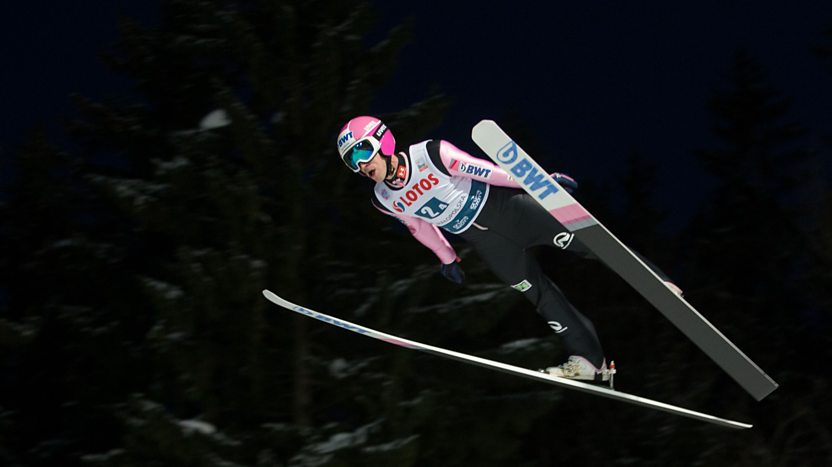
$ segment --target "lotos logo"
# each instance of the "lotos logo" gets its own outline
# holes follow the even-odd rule
[[[497,158],[499,162],[511,166],[508,170],[514,177],[519,182],[526,187],[529,192],[542,191],[535,196],[541,200],[547,196],[559,192],[558,188],[549,179],[548,175],[537,167],[528,157],[520,154],[518,146],[512,141],[511,140],[497,152]]]
[[[440,183],[439,179],[434,174],[430,173],[427,177],[417,181],[396,201],[393,204],[393,208],[396,212],[403,213],[405,209],[405,206],[410,206],[418,200],[424,193]]]
[[[347,142],[353,138],[353,134],[351,130],[341,136],[338,140],[337,144],[339,149]]]

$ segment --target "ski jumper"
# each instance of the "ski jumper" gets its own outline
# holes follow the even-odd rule
[[[534,304],[538,312],[561,338],[569,355],[581,355],[600,368],[604,359],[603,351],[593,324],[570,303],[561,291],[543,272],[534,257],[526,251],[529,247],[543,245],[554,246],[589,258],[596,259],[571,233],[522,190],[508,174],[492,163],[472,156],[444,140],[433,140],[412,145],[407,153],[400,153],[406,168],[399,184],[380,182],[375,185],[373,203],[376,208],[402,222],[416,239],[432,250],[444,265],[456,260],[457,254],[438,228],[459,235],[470,243],[490,268],[502,281],[521,293]]]

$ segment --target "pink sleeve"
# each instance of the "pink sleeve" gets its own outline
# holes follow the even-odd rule
[[[438,227],[415,217],[403,216],[387,211],[380,209],[374,204],[375,207],[385,214],[390,215],[396,218],[405,225],[413,236],[421,243],[432,251],[439,259],[441,263],[446,264],[456,261],[457,255],[454,249],[440,231]]]
[[[514,188],[518,188],[521,186],[504,171],[493,163],[483,159],[477,158],[458,148],[448,141],[440,140],[440,157],[443,163],[452,176],[460,176],[479,180],[487,183],[491,185]]]

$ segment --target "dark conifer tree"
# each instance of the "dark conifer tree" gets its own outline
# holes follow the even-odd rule
[[[760,419],[755,433],[758,445],[766,448],[756,454],[748,453],[736,462],[757,463],[767,459],[779,459],[783,463],[802,463],[821,455],[829,431],[812,422],[796,428],[794,414],[803,413],[819,399],[822,390],[804,375],[813,373],[819,358],[806,336],[813,334],[806,312],[815,307],[809,294],[812,279],[805,268],[812,262],[806,246],[813,242],[809,231],[815,199],[806,194],[816,174],[809,171],[812,153],[807,150],[804,129],[790,118],[790,101],[772,86],[762,65],[747,52],[736,53],[726,84],[716,91],[709,103],[714,131],[720,142],[712,148],[698,152],[698,158],[717,186],[696,216],[691,231],[690,259],[698,287],[688,291],[690,297],[728,337],[743,336],[737,344],[781,384],[781,388],[767,399],[784,402]],[[751,411],[755,408],[747,398],[727,396],[735,387],[726,377],[703,379],[702,386],[724,410]],[[819,449],[803,450],[790,442],[797,429],[801,437]],[[714,451],[737,452],[740,446],[724,445]],[[698,374],[707,375],[716,369],[702,367]],[[714,439],[714,446],[720,446],[725,441]]]
[[[312,379],[332,362],[315,359],[331,343],[308,339],[305,319],[292,320],[267,309],[259,290],[279,283],[282,293],[298,301],[342,306],[356,304],[384,282],[377,263],[355,268],[362,251],[356,241],[365,212],[354,209],[349,175],[335,159],[333,140],[341,123],[354,114],[369,113],[373,94],[396,65],[395,55],[408,38],[405,28],[396,28],[375,44],[366,44],[373,25],[369,5],[325,1],[307,2],[167,1],[159,28],[145,29],[125,19],[121,41],[108,59],[115,69],[135,80],[135,94],[99,103],[78,97],[79,113],[71,128],[74,154],[69,157],[41,142],[21,152],[19,185],[3,212],[18,223],[3,230],[3,244],[17,248],[3,277],[3,347],[12,349],[1,364],[16,376],[4,381],[3,422],[21,423],[18,431],[0,426],[1,439],[10,438],[12,462],[46,465],[71,465],[80,461],[101,465],[279,463],[297,454],[307,438],[324,439],[333,427],[325,398],[339,391]],[[437,123],[444,101],[437,95],[401,114],[386,113],[391,122],[410,119]],[[14,277],[9,270],[25,265],[29,272]]]

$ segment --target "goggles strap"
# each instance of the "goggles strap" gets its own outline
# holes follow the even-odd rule
[[[385,180],[389,180],[393,174],[393,172],[392,157],[382,157],[385,161],[386,165],[386,175]]]

